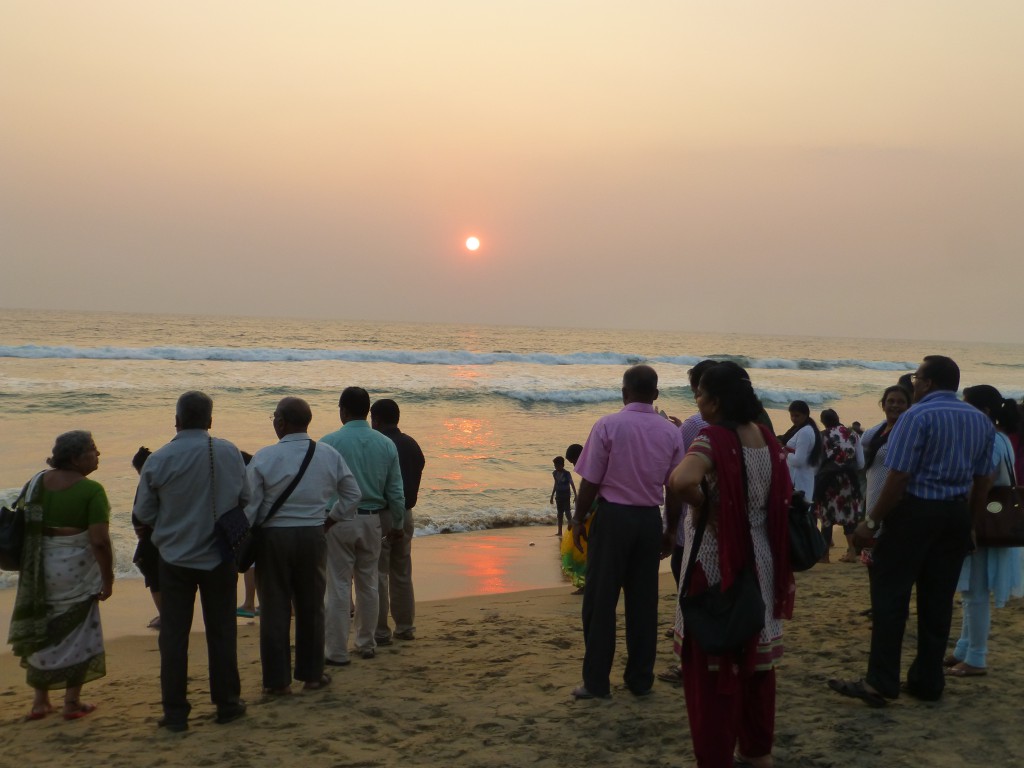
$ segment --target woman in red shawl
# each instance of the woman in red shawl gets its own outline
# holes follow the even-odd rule
[[[684,564],[689,562],[694,534],[694,516],[709,515],[690,580],[689,595],[695,595],[718,583],[727,590],[745,565],[753,558],[765,607],[764,627],[740,652],[717,656],[706,655],[685,631],[681,614],[677,610],[676,631],[689,723],[697,763],[700,768],[724,768],[743,763],[762,768],[772,767],[776,689],[774,666],[782,654],[782,620],[791,618],[795,588],[789,557],[787,506],[793,489],[782,448],[769,430],[755,423],[762,409],[744,368],[728,361],[705,371],[694,394],[702,416],[708,423],[672,474],[670,485],[691,507],[686,519]],[[745,465],[746,485],[741,474]]]

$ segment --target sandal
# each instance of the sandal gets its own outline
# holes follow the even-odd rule
[[[863,680],[852,681],[837,679],[828,679],[828,687],[843,696],[859,699],[872,708],[880,708],[885,707],[888,703],[887,699],[879,693],[873,691],[869,691],[865,686]]]
[[[859,557],[855,553],[847,552],[838,559],[839,562],[848,563],[855,563],[859,562]]]
[[[86,716],[96,710],[96,705],[78,702],[72,702],[73,710],[68,710],[69,703],[65,703],[63,715],[63,719],[67,721],[76,720]]]
[[[677,687],[682,686],[682,671],[681,667],[670,667],[656,674],[657,679]]]
[[[147,628],[157,630],[159,630],[161,625],[161,620],[159,615],[155,617],[147,624]]]
[[[25,716],[24,721],[38,721],[53,713],[54,709],[51,704],[47,704],[41,708],[33,707],[28,715]]]
[[[950,667],[954,667],[963,662],[962,660],[957,658],[955,655],[951,654],[946,656],[943,660],[943,667],[949,668]]]
[[[960,662],[955,665],[950,667],[946,667],[945,674],[950,677],[966,678],[967,677],[978,677],[987,675],[987,668],[975,667],[964,662]]]

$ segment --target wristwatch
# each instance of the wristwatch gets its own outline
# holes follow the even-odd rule
[[[878,522],[873,518],[868,515],[865,519],[865,523],[866,527],[870,530],[874,530],[878,527]]]

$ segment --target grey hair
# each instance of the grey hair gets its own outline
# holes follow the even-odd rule
[[[179,397],[176,407],[176,415],[180,429],[209,429],[212,419],[213,401],[208,395],[202,392],[193,390],[184,393]]]
[[[88,450],[94,443],[91,432],[83,430],[75,430],[61,434],[56,438],[51,457],[47,459],[47,464],[56,469],[70,469],[73,460]]]

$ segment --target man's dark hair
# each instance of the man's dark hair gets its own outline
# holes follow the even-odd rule
[[[583,445],[573,443],[565,450],[565,458],[575,465],[583,450]]]
[[[370,408],[370,412],[374,420],[379,424],[389,426],[398,425],[400,417],[400,410],[398,405],[393,399],[381,399],[374,402]]]
[[[341,394],[339,400],[339,407],[344,409],[348,412],[349,416],[355,419],[365,419],[370,409],[370,398],[368,393],[364,388],[352,386],[344,389]]]
[[[960,370],[957,364],[949,357],[937,355],[931,355],[924,357],[919,376],[928,379],[932,382],[936,389],[956,392],[959,388]]]
[[[712,367],[718,364],[718,360],[706,359],[700,361],[687,371],[688,378],[691,389],[697,389],[702,375]]]
[[[657,394],[658,388],[658,377],[656,371],[650,366],[640,364],[627,369],[623,377],[623,388],[628,390],[638,399],[653,402]]]
[[[213,401],[208,395],[199,391],[189,391],[182,394],[177,401],[176,412],[178,423],[180,429],[209,429],[212,419]]]
[[[840,419],[837,413],[834,409],[825,409],[820,414],[820,423],[826,428],[832,428],[840,425]]]

